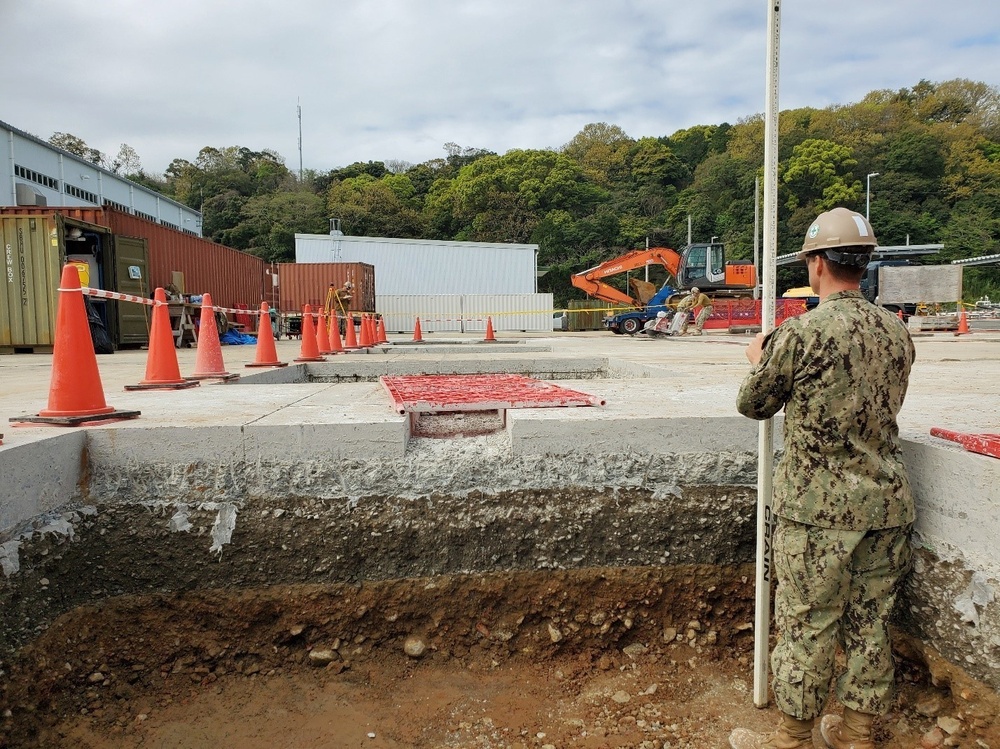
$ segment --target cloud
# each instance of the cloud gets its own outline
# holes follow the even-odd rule
[[[617,123],[633,137],[668,135],[689,126],[734,122],[764,109],[767,4],[722,0],[705,3],[664,3],[660,0],[290,0],[103,0],[50,0],[44,3],[7,3],[2,13],[5,40],[0,61],[9,74],[0,85],[0,119],[45,138],[57,131],[73,133],[104,152],[115,153],[122,142],[134,146],[148,171],[161,172],[173,158],[195,159],[201,147],[237,145],[278,150],[290,166],[299,164],[297,102],[301,101],[304,163],[309,169],[326,170],[356,161],[399,159],[417,163],[442,156],[445,141],[502,152],[512,148],[560,147],[589,122]],[[1000,6],[955,0],[946,9],[925,0],[842,0],[834,10],[819,2],[782,5],[780,103],[783,108],[851,103],[874,89],[896,89],[959,77],[1000,85]]]

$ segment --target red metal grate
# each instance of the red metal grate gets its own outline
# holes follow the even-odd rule
[[[1000,434],[974,434],[957,432],[933,426],[930,431],[931,435],[958,443],[968,451],[1000,459]]]
[[[445,375],[383,376],[380,380],[393,400],[395,409],[400,413],[471,411],[518,408],[561,407],[604,405],[605,401],[589,394],[564,388],[522,375],[506,374],[476,374],[462,375]]]

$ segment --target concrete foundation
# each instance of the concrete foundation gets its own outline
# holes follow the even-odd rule
[[[596,345],[621,347],[613,356],[568,355],[546,339],[552,356],[486,354],[483,358],[361,357],[253,373],[238,384],[204,386],[193,391],[109,396],[117,408],[142,408],[141,420],[87,429],[8,428],[0,455],[4,500],[0,505],[0,659],[4,659],[71,608],[127,594],[301,583],[328,583],[481,572],[687,565],[743,570],[754,558],[757,425],[734,413],[735,392],[746,366],[740,359],[745,341],[707,337],[700,342],[666,342],[651,356],[649,343],[601,337]],[[935,386],[915,383],[902,420],[906,460],[918,501],[917,552],[901,612],[904,629],[993,689],[1000,689],[1000,607],[994,594],[1000,577],[996,526],[1000,462],[927,438],[927,425],[954,423],[955,397],[1000,404],[1000,393],[958,393],[933,401]],[[485,436],[457,439],[412,438],[408,418],[393,412],[377,381],[380,374],[456,373],[512,371],[554,380],[608,400],[605,408],[509,410],[504,430]],[[123,381],[135,380],[144,362],[135,357],[128,372],[120,358]],[[931,361],[935,349],[921,339],[917,351]],[[625,356],[628,346],[643,345],[642,355]],[[752,597],[752,579],[741,583]]]

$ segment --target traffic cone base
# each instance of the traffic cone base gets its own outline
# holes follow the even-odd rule
[[[124,386],[125,391],[162,390],[176,390],[189,388],[199,386],[200,383],[196,380],[188,379],[184,379],[180,382],[174,383],[145,383],[141,382],[138,384]]]
[[[181,377],[177,357],[175,343],[171,329],[166,294],[164,288],[157,288],[154,292],[155,305],[152,314],[146,370],[144,379],[137,384],[124,386],[125,391],[160,390],[170,390],[183,389],[198,386],[198,382],[192,382]]]
[[[129,419],[139,417],[140,411],[119,411],[106,403],[92,340],[77,267],[68,263],[63,269],[60,282],[53,354],[52,374],[47,407],[39,412],[36,417],[11,418],[11,422],[44,423],[65,426],[77,426],[92,422]]]
[[[41,415],[30,417],[10,417],[9,421],[16,425],[20,423],[45,424],[59,426],[85,426],[93,424],[127,420],[137,418],[142,411],[122,410],[112,409],[111,413],[93,414],[85,416],[45,416]]]
[[[244,366],[248,368],[277,367],[286,367],[287,363],[278,361],[275,342],[270,320],[270,308],[266,302],[262,302],[259,317],[255,361]]]
[[[231,373],[227,372],[223,374],[195,374],[189,375],[186,379],[190,381],[210,380],[217,380],[224,383],[237,380],[241,377],[239,373]]]

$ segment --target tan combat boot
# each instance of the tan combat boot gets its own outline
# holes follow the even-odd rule
[[[873,715],[858,712],[849,708],[845,708],[843,718],[835,715],[827,715],[822,718],[821,725],[821,735],[829,749],[876,749],[872,736]]]
[[[782,720],[776,732],[769,734],[760,734],[741,728],[736,729],[729,735],[729,742],[731,749],[813,749],[812,732],[815,719],[800,720],[786,714],[782,714]]]

